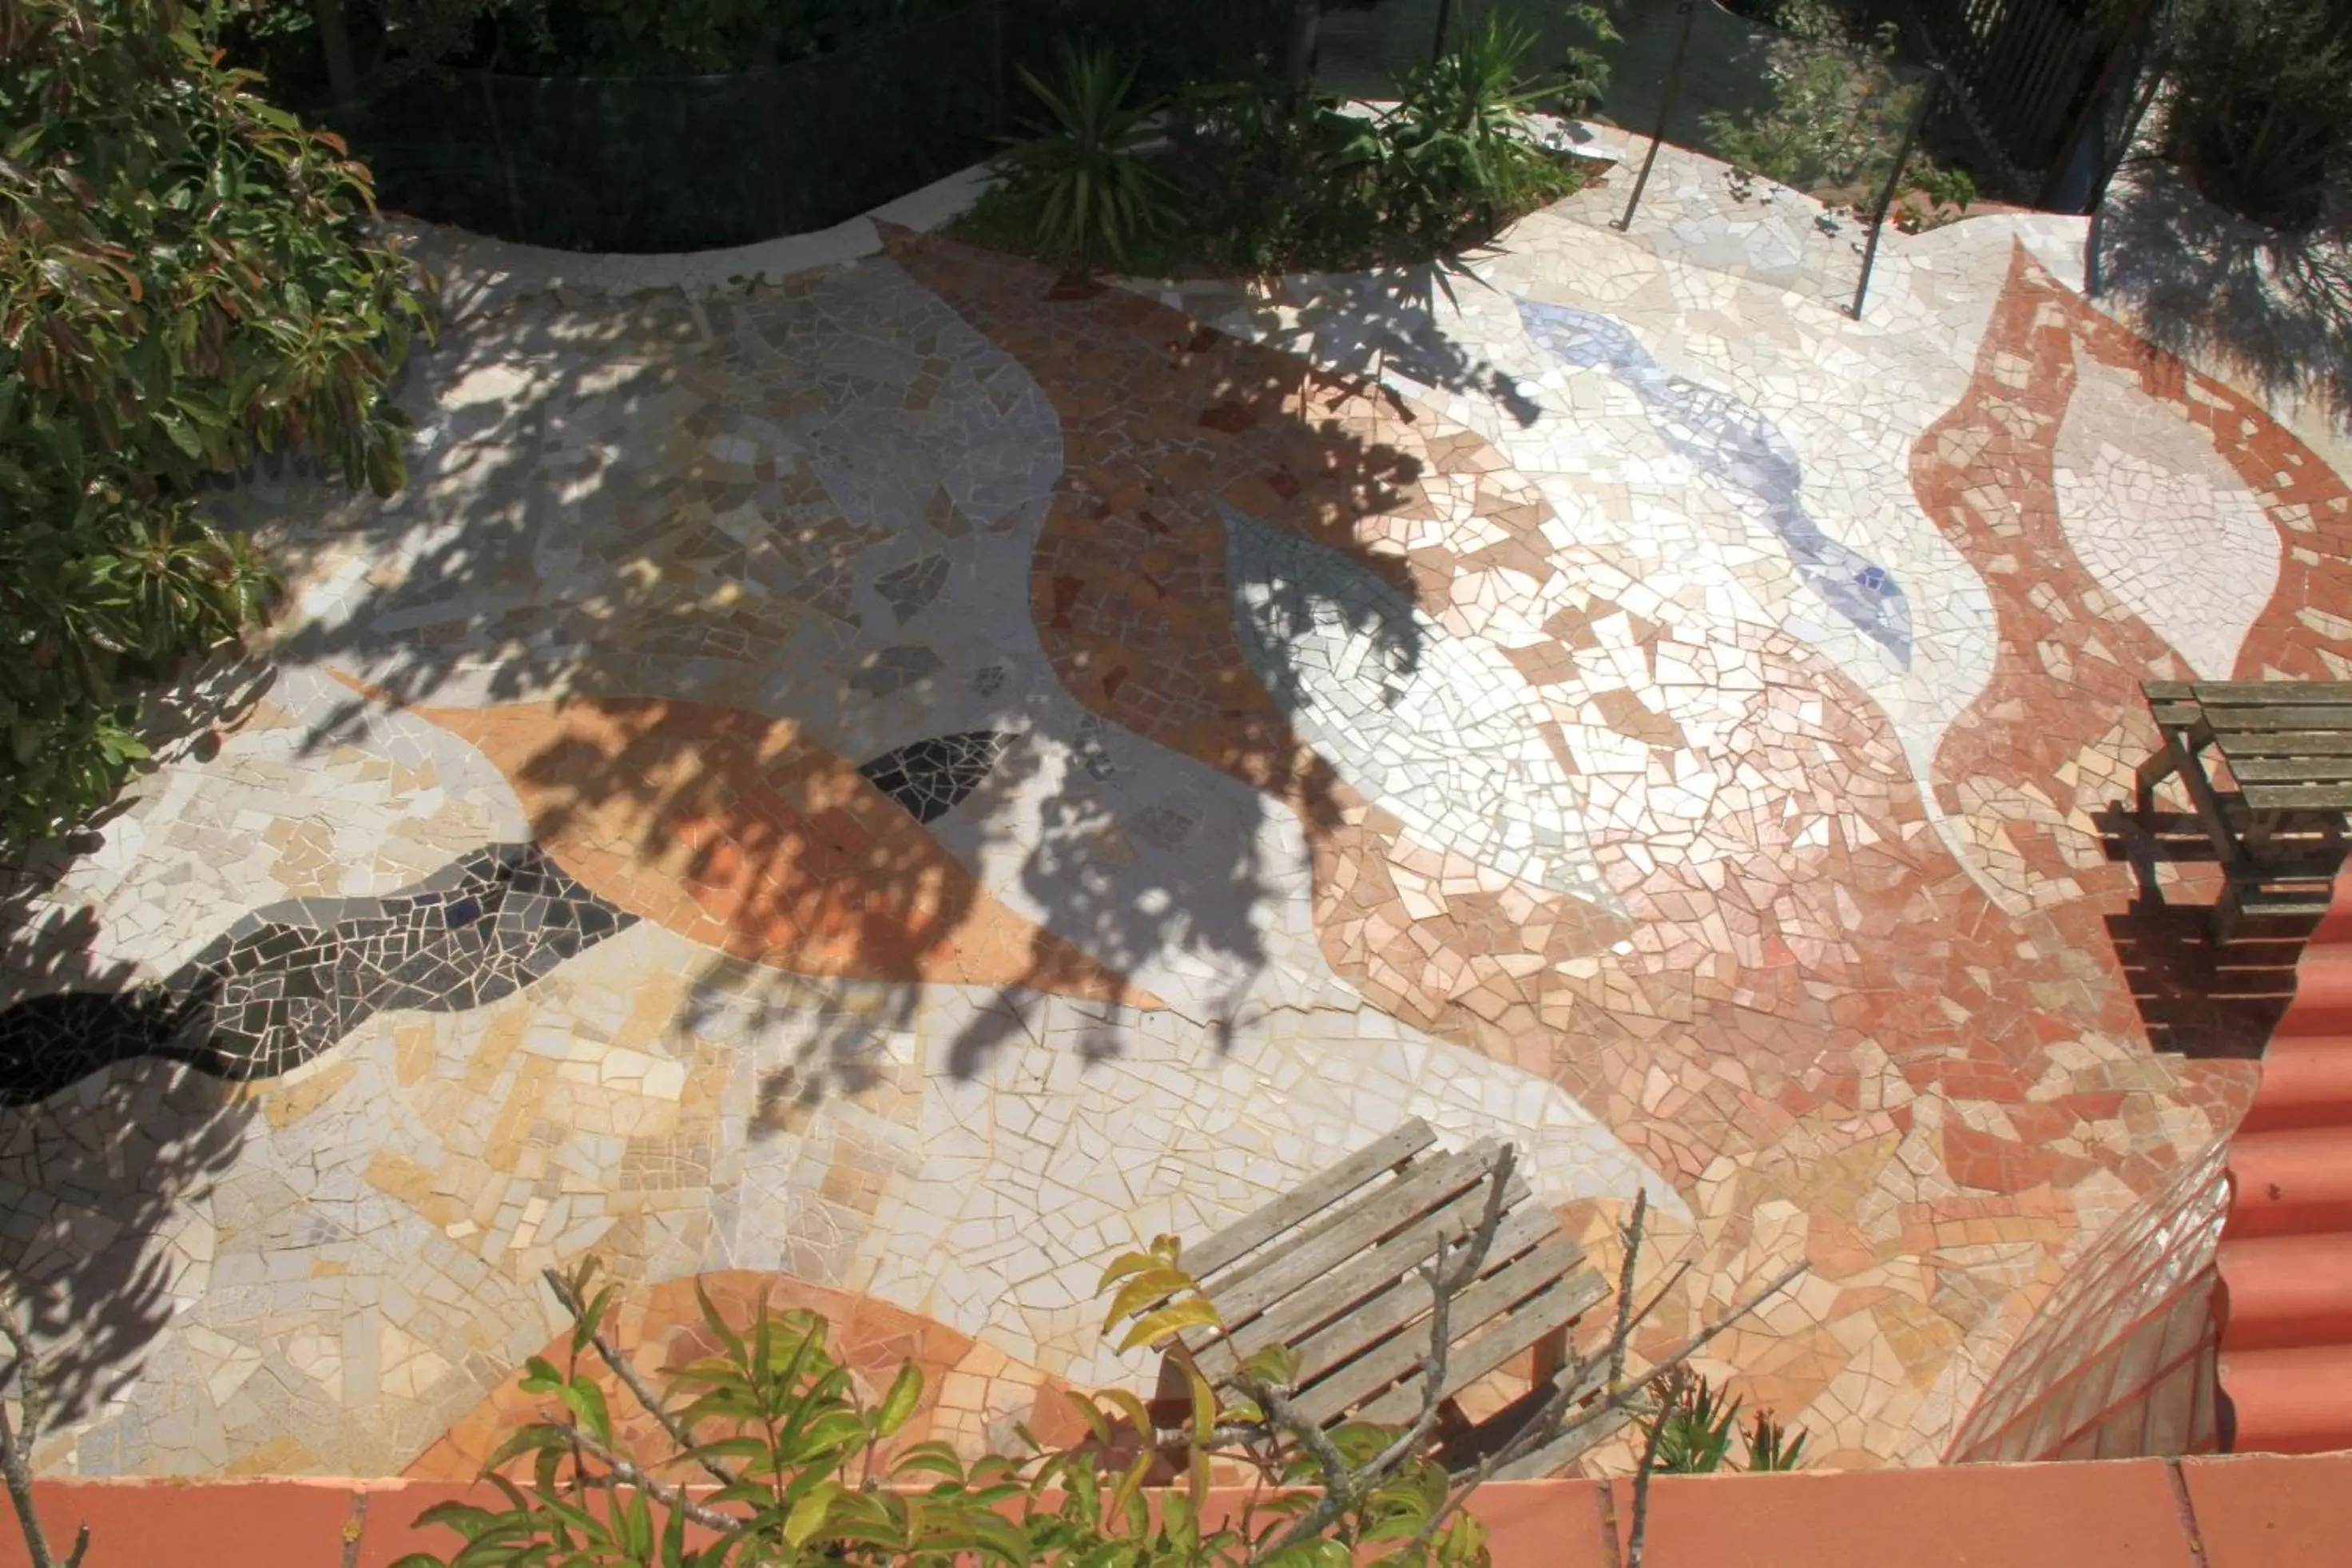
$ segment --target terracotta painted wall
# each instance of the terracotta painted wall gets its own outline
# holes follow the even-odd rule
[[[2027,1466],[1979,1466],[1901,1471],[1661,1478],[1653,1489],[1645,1561],[1653,1568],[2336,1568],[2352,1534],[2352,1455]],[[449,1482],[236,1481],[39,1482],[37,1501],[54,1533],[69,1542],[76,1523],[91,1525],[90,1568],[385,1568],[411,1551],[446,1554],[455,1537],[413,1525],[422,1509],[475,1489]],[[1622,1568],[1631,1519],[1630,1483],[1564,1480],[1491,1485],[1473,1496],[1471,1509],[1488,1527],[1496,1568]],[[0,1531],[0,1568],[25,1568],[25,1552],[12,1527]]]
[[[2229,1201],[2222,1145],[2188,1167],[2087,1249],[1990,1378],[1946,1453],[1947,1463],[2102,1458],[2212,1452],[2218,1448],[2213,1392],[2217,1339],[2212,1311],[2216,1249]]]

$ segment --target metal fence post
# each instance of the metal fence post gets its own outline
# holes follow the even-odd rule
[[[1616,226],[1628,233],[1659,152],[1678,90],[1682,73],[1695,27],[1697,9],[1695,0],[1682,0],[1678,8],[1685,20],[1661,92],[1661,99],[1650,147],[1644,158],[1624,213]]]
[[[1431,57],[1433,65],[1444,55],[1453,0],[1438,0],[1435,26]]]
[[[1874,215],[1852,308],[1853,318],[1860,320],[1885,220],[1899,188],[1899,183],[1925,121],[1941,95],[1947,78],[1939,66],[1931,71],[1928,87],[1909,121]]]
[[[515,243],[530,243],[524,223],[521,199],[513,160],[506,140],[489,71],[486,69],[478,74],[478,79],[501,172]]]
[[[992,92],[992,132],[1001,135],[1008,131],[1007,116],[1008,88],[1005,41],[1005,0],[998,0],[991,8]]]

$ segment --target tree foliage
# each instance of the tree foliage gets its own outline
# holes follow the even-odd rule
[[[2171,89],[2165,112],[2164,133],[2168,153],[2185,164],[2208,197],[2251,218],[2282,228],[2305,229],[2324,216],[2330,190],[2340,191],[2352,173],[2352,5],[2344,0],[2183,0],[2171,30]]]
[[[250,75],[224,68],[211,48],[208,22],[174,0],[0,0],[0,736],[7,771],[0,798],[0,850],[54,835],[107,802],[144,753],[136,729],[136,687],[264,618],[278,583],[248,542],[207,524],[193,501],[206,476],[234,473],[263,454],[303,446],[346,480],[387,494],[403,481],[402,418],[383,394],[416,330],[430,325],[415,272],[394,246],[365,238],[355,220],[372,205],[368,174],[340,144],[254,95]]]

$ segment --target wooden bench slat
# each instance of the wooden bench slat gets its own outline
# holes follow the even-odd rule
[[[1181,1255],[1183,1265],[1197,1281],[1206,1284],[1209,1276],[1372,1181],[1390,1169],[1434,1145],[1435,1134],[1423,1119],[1414,1118],[1223,1229]]]
[[[2225,758],[2284,757],[2336,757],[2352,755],[2352,732],[2343,731],[2217,731],[2216,741]]]
[[[1415,1161],[1398,1167],[1395,1181],[1371,1184],[1288,1229],[1215,1276],[1213,1291],[1219,1300],[1234,1298],[1259,1276],[1282,1265],[1299,1249],[1314,1247],[1332,1232],[1356,1223],[1359,1213],[1400,1185],[1419,1165]]]
[[[2165,695],[2187,695],[2209,706],[2236,706],[2281,703],[2352,704],[2352,683],[2291,681],[2254,682],[2205,681],[2191,683],[2146,683],[2143,689],[2154,695],[2161,685]]]
[[[2340,730],[2352,727],[2352,706],[2324,706],[2282,703],[2274,706],[2237,708],[2216,714],[2209,707],[2204,716],[2213,725],[2217,737],[2222,735],[2253,734],[2294,730]]]
[[[2352,810],[2352,782],[2321,784],[2245,784],[2241,790],[2247,806],[2254,810]]]
[[[2251,783],[2324,783],[2352,779],[2352,754],[2329,758],[2306,758],[2303,757],[2229,758],[2231,773],[2242,787]]]
[[[1622,1408],[1606,1413],[1586,1425],[1563,1433],[1548,1443],[1490,1472],[1489,1480],[1542,1479],[1554,1477],[1590,1448],[1622,1429],[1633,1419],[1629,1412]]]
[[[2183,682],[2145,681],[2140,684],[2144,696],[2152,703],[2159,701],[2193,701],[2197,683]]]
[[[1297,1343],[1301,1336],[1323,1324],[1349,1301],[1370,1301],[1431,1259],[1441,1234],[1454,1247],[1472,1234],[1484,1215],[1488,1187],[1484,1181],[1461,1190],[1404,1230],[1303,1285],[1244,1321],[1215,1297],[1230,1325],[1223,1336],[1207,1337],[1197,1331],[1184,1338],[1211,1375],[1221,1379],[1237,1375],[1241,1362],[1268,1343]],[[1498,1227],[1496,1247],[1489,1261],[1497,1270],[1528,1246],[1515,1228],[1526,1217],[1549,1218],[1539,1207],[1516,1206]],[[1514,1179],[1506,1195],[1514,1205],[1525,1205],[1526,1190]]]
[[[1276,1341],[1297,1345],[1304,1335],[1320,1332],[1349,1301],[1368,1302],[1427,1263],[1441,1234],[1456,1251],[1483,1218],[1488,1188],[1483,1184],[1462,1191],[1407,1228],[1313,1281],[1250,1319],[1233,1327],[1227,1337],[1243,1356]],[[1494,1272],[1541,1239],[1547,1211],[1526,1203],[1524,1189],[1515,1181],[1506,1193],[1509,1203],[1484,1273]]]
[[[1418,1266],[1402,1271],[1385,1263],[1371,1289],[1342,1293],[1353,1301],[1338,1317],[1318,1302],[1306,1307],[1297,1317],[1297,1326],[1279,1336],[1299,1353],[1301,1382],[1317,1377],[1424,1313],[1432,1296]],[[1559,1232],[1555,1218],[1540,1207],[1529,1206],[1511,1214],[1497,1229],[1496,1240],[1479,1280],[1492,1277],[1527,1258],[1540,1258],[1555,1275],[1569,1272],[1582,1260],[1580,1248]],[[1293,1302],[1285,1302],[1283,1309],[1260,1320],[1289,1315]],[[1457,1320],[1450,1325],[1456,1336],[1470,1326]],[[1446,1266],[1459,1267],[1459,1246]],[[1244,1355],[1256,1347],[1244,1344]],[[1364,1283],[1374,1278],[1368,1270]]]
[[[1563,1281],[1588,1281],[1606,1292],[1598,1272],[1585,1268],[1567,1276],[1546,1271],[1548,1260],[1530,1255],[1521,1264],[1482,1281],[1459,1294],[1452,1306],[1446,1393],[1483,1375],[1456,1377],[1465,1347],[1476,1342],[1487,1325],[1544,1320],[1545,1310],[1580,1299],[1585,1287],[1561,1291]],[[1425,1326],[1402,1332],[1297,1391],[1293,1400],[1302,1414],[1321,1425],[1352,1413],[1361,1416],[1367,1402],[1384,1396],[1383,1391],[1404,1377],[1418,1379],[1427,1362],[1428,1332]],[[1528,1334],[1520,1349],[1591,1305],[1588,1300]]]
[[[1286,1249],[1266,1266],[1234,1285],[1217,1284],[1207,1289],[1230,1326],[1236,1327],[1290,1293],[1396,1233],[1409,1229],[1462,1193],[1484,1186],[1500,1147],[1491,1140],[1482,1140],[1466,1152],[1415,1163],[1400,1180],[1361,1194],[1350,1207],[1344,1223],[1323,1231],[1304,1245]]]
[[[1567,1326],[1607,1294],[1609,1287],[1596,1272],[1583,1271],[1555,1282],[1473,1338],[1456,1342],[1450,1350],[1443,1395],[1450,1395],[1486,1375],[1553,1331]],[[1417,1364],[1411,1374],[1354,1412],[1360,1418],[1378,1424],[1409,1420],[1420,1406],[1426,1368]]]

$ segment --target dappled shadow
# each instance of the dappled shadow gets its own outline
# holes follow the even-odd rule
[[[205,1207],[212,1181],[236,1163],[254,1105],[236,1087],[171,1064],[150,1061],[116,1071],[97,1092],[58,1095],[38,1105],[0,1109],[0,1210],[9,1217],[0,1234],[0,1277],[40,1356],[47,1437],[85,1418],[139,1378],[154,1341],[167,1329],[180,1303],[203,1291],[213,1254],[211,1220]],[[101,1472],[138,1466],[142,1455],[78,1455],[79,1469]],[[0,1384],[14,1382],[14,1366],[0,1374]]]
[[[1474,270],[1475,257],[1379,268],[1368,272],[1285,279],[1277,295],[1246,300],[1239,310],[1249,336],[1275,349],[1300,355],[1327,374],[1353,377],[1366,394],[1395,398],[1383,381],[1393,372],[1433,390],[1473,393],[1493,402],[1524,428],[1538,423],[1543,411],[1517,378],[1446,332],[1438,321],[1441,310],[1456,307],[1462,291],[1498,292]]]
[[[1413,495],[1420,466],[1295,398],[1305,366],[1252,348],[1245,374],[1187,372],[1183,346],[1156,341],[1180,316],[1118,294],[1053,298],[1050,276],[1019,263],[1018,308],[1042,334],[1086,340],[1087,370],[1068,378],[883,261],[749,291],[571,301],[530,297],[457,326],[417,361],[406,399],[421,427],[410,488],[389,503],[341,499],[294,480],[250,487],[224,505],[289,558],[312,618],[285,642],[286,656],[337,671],[352,695],[304,715],[316,750],[355,737],[373,703],[398,706],[467,740],[499,767],[549,854],[603,898],[707,946],[730,989],[805,1009],[807,976],[891,985],[886,1016],[817,1021],[794,1063],[761,1082],[770,1112],[856,1090],[871,1040],[912,1022],[923,982],[985,989],[947,1045],[948,1066],[971,1077],[1008,1040],[1112,1053],[1125,1010],[1174,1005],[1222,1040],[1269,959],[1259,928],[1268,899],[1297,896],[1305,865],[1264,863],[1269,793],[1309,821],[1336,821],[1328,773],[1255,684],[1235,646],[1211,496],[1243,476],[1311,493],[1317,542],[1361,554],[1350,523]],[[1156,722],[1073,687],[1069,631],[1132,593],[1188,617],[1188,651],[1222,745],[1191,750],[1252,791],[1150,746]],[[971,799],[928,823],[859,767],[956,735],[1004,737]],[[1052,563],[1074,541],[1098,551],[1075,600],[1057,600]],[[1409,605],[1416,584],[1393,555],[1362,558]],[[1104,441],[1137,443],[1134,468],[1116,476],[1096,458]],[[1190,526],[1202,536],[1192,559],[1152,533]],[[1402,667],[1415,661],[1410,617],[1393,618]],[[1162,998],[1147,977],[1173,967],[1187,992]],[[1171,431],[1160,397],[1192,400]],[[1099,549],[1129,526],[1133,548]]]
[[[2103,307],[2124,309],[2135,329],[2158,347],[2258,393],[2274,405],[2306,404],[2340,433],[2352,433],[2352,207],[2346,191],[2331,192],[2329,213],[2306,235],[2280,234],[2225,212],[2200,197],[2183,172],[2151,158],[2127,163],[2095,220],[2092,287]]]

